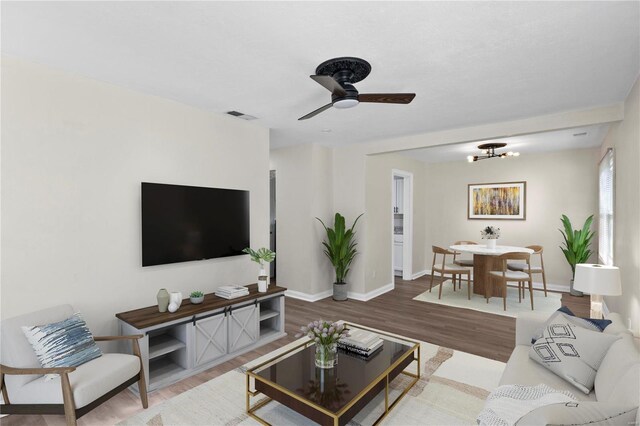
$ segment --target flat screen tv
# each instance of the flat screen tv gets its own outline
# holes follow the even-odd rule
[[[149,266],[240,255],[245,247],[250,245],[250,204],[249,191],[174,185],[143,182],[141,188],[142,224],[142,266]]]

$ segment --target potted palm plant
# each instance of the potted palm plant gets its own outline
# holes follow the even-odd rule
[[[576,265],[580,263],[586,263],[593,252],[590,249],[591,240],[594,234],[590,229],[593,219],[593,215],[589,216],[580,230],[574,230],[570,220],[566,215],[562,215],[561,219],[564,229],[559,229],[564,238],[563,246],[560,247],[566,258],[572,270],[572,278],[570,282],[570,294],[576,296],[583,296],[582,292],[573,289]]]
[[[347,292],[346,277],[349,271],[350,266],[357,253],[356,247],[357,243],[354,240],[355,233],[354,229],[357,222],[362,215],[358,216],[351,227],[348,230],[345,225],[345,219],[341,214],[337,213],[335,215],[333,228],[327,227],[321,219],[315,217],[323,226],[327,235],[327,240],[322,243],[324,247],[324,252],[329,259],[335,270],[336,279],[333,285],[333,299],[339,301],[347,300]]]

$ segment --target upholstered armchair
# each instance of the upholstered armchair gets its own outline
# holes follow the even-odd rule
[[[0,405],[0,414],[65,414],[67,425],[75,425],[77,419],[134,383],[138,382],[141,401],[144,408],[148,408],[145,377],[141,362],[138,340],[143,335],[94,337],[95,341],[127,340],[131,342],[133,355],[116,353],[105,353],[101,356],[77,367],[42,368],[31,345],[20,327],[54,323],[70,317],[74,314],[74,310],[69,304],[55,307],[4,320],[0,324],[1,349],[0,354],[0,387],[4,404]],[[60,375],[53,380],[46,380],[45,374]]]

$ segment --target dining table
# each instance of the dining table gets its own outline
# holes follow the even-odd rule
[[[473,290],[474,294],[485,295],[485,290],[489,284],[489,275],[491,271],[501,271],[503,266],[498,258],[500,255],[511,252],[518,252],[531,254],[535,251],[526,247],[496,245],[494,249],[482,244],[467,244],[465,245],[451,245],[449,249],[458,253],[468,253],[473,255]],[[488,296],[502,297],[501,288],[497,286],[493,288],[493,294]]]

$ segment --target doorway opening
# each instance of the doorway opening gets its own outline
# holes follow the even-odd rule
[[[392,283],[398,277],[407,281],[413,279],[412,264],[412,253],[413,203],[413,174],[409,172],[394,169],[392,172],[392,223],[391,227],[392,237]]]

